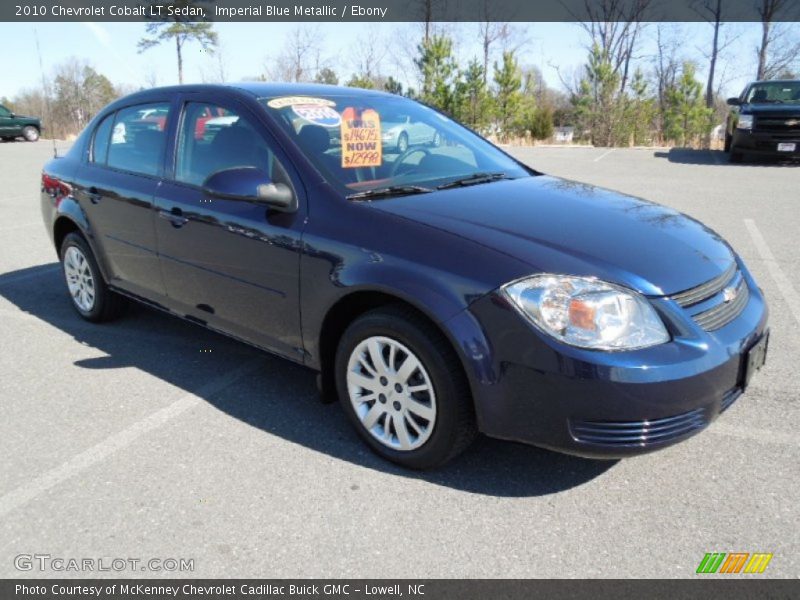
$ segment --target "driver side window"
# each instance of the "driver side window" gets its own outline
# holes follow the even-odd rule
[[[199,186],[211,175],[219,171],[239,167],[254,167],[264,170],[273,182],[290,184],[287,174],[275,157],[264,138],[246,118],[229,109],[209,103],[197,102],[190,102],[185,105],[184,116],[178,137],[175,177],[177,181]]]

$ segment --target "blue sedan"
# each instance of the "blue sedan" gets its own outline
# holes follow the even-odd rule
[[[129,300],[140,301],[316,370],[323,399],[338,400],[358,434],[380,456],[410,468],[431,468],[447,462],[466,448],[479,433],[590,457],[623,457],[669,446],[703,430],[738,398],[765,360],[769,340],[765,299],[741,258],[720,236],[693,218],[644,200],[549,176],[526,166],[445,115],[402,97],[371,91],[315,85],[243,84],[170,87],[139,92],[112,103],[95,117],[65,157],[51,160],[42,170],[41,201],[44,220],[62,264],[70,301],[80,317],[96,323],[118,317]],[[402,131],[425,131],[431,143],[385,143],[398,129],[397,115],[403,115]]]

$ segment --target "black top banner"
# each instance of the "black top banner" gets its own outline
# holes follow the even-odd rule
[[[85,21],[107,22],[166,21],[265,22],[334,22],[426,22],[552,22],[603,21],[684,22],[717,20],[716,11],[720,9],[719,20],[726,22],[757,22],[762,20],[763,0],[712,0],[548,0],[355,0],[328,1],[312,0],[187,0],[170,2],[166,0],[33,0],[29,2],[5,0],[0,4],[0,21],[50,22]],[[772,17],[772,21],[800,21],[800,1],[785,4],[780,12]]]

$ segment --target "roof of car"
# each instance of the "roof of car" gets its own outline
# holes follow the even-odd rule
[[[751,85],[761,84],[768,83],[776,83],[780,84],[785,83],[796,83],[800,82],[800,79],[773,79],[769,80],[759,80],[751,82]]]
[[[358,88],[321,84],[305,83],[241,82],[220,84],[190,84],[170,86],[142,90],[129,95],[126,99],[140,95],[144,96],[160,92],[176,93],[181,92],[220,91],[228,91],[232,90],[247,93],[258,98],[288,95],[362,95],[385,96],[390,94],[381,91]]]

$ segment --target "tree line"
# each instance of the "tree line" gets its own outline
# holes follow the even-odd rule
[[[602,146],[666,144],[689,146],[709,146],[713,128],[724,120],[726,106],[721,94],[725,76],[719,61],[737,35],[724,20],[725,0],[696,0],[695,9],[707,26],[708,40],[692,40],[703,48],[702,60],[686,56],[687,43],[680,26],[646,23],[650,0],[624,2],[587,3],[589,20],[578,24],[588,42],[585,63],[571,74],[556,66],[563,90],[547,86],[540,69],[531,65],[526,25],[488,21],[464,26],[473,27],[479,41],[477,56],[463,57],[456,35],[446,25],[423,21],[419,26],[419,41],[405,56],[393,57],[404,73],[404,82],[385,74],[386,57],[391,51],[388,43],[372,35],[354,49],[349,77],[336,72],[346,62],[326,55],[320,32],[307,25],[290,30],[280,53],[265,60],[262,72],[247,78],[267,81],[316,82],[382,90],[415,98],[440,110],[485,135],[504,142],[552,139],[555,127],[570,127],[576,141]],[[87,62],[72,58],[56,66],[40,87],[24,90],[12,99],[0,100],[15,111],[45,117],[47,136],[64,137],[79,132],[105,104],[133,90],[133,86],[116,86]],[[792,0],[754,0],[759,6],[761,37],[755,52],[758,79],[797,77],[800,70],[800,37],[797,24],[780,22],[781,15]],[[215,69],[202,72],[203,82],[228,80],[224,52],[212,23],[148,22],[138,46],[139,53],[164,43],[175,49],[178,81],[184,82],[184,50],[187,44],[197,44],[216,58]],[[648,57],[642,50],[645,34],[655,48]],[[707,74],[703,82],[698,76],[702,70]]]

